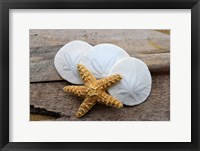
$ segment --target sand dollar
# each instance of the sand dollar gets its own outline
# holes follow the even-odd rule
[[[131,58],[126,58],[117,62],[110,72],[109,75],[118,74],[122,75],[122,79],[119,83],[108,89],[108,92],[114,97],[119,100],[124,104],[130,106],[136,105],[141,103],[146,100],[149,95],[151,91],[151,87],[152,83],[151,75],[147,66],[145,63],[138,59],[130,57]]]
[[[122,59],[129,57],[129,56],[126,51],[119,47],[115,45],[111,44],[99,44],[90,49],[82,58],[80,63],[87,67],[93,74],[97,79],[103,78],[107,76],[108,76],[109,73],[111,68],[113,67],[116,62]]]
[[[76,84],[81,84],[83,83],[78,71],[77,70],[77,64],[79,64],[82,56],[85,53],[92,47],[91,45],[83,41],[76,40],[68,43],[61,48],[57,53],[54,59],[54,64],[57,71],[60,76],[71,83]]]

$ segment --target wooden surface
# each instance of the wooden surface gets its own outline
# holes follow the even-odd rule
[[[60,45],[58,46],[53,46],[35,47],[30,49],[31,51],[30,55],[31,57],[30,62],[31,60],[30,67],[30,81],[32,82],[47,81],[51,81],[62,80],[62,79],[58,74],[54,66],[54,58],[57,52],[62,46]],[[170,64],[170,57],[169,53],[165,53],[147,54],[139,54],[131,55],[131,53],[128,54],[131,56],[133,56],[142,60],[147,64],[149,68],[152,73],[169,72]]]
[[[143,103],[137,106],[131,107],[124,106],[122,109],[119,109],[98,104],[94,107],[93,107],[91,111],[82,118],[75,118],[75,114],[83,99],[66,93],[61,89],[69,83],[66,82],[61,82],[43,83],[31,84],[31,103],[36,107],[44,108],[48,110],[53,112],[60,113],[62,117],[60,118],[68,121],[73,120],[101,120],[106,121],[119,120],[123,121],[124,120],[169,120],[169,112],[170,102],[169,104],[170,94],[169,75],[160,75],[156,76],[153,76],[153,85],[151,93],[147,100]]]
[[[30,30],[30,82],[47,81],[51,81],[62,80],[60,76],[57,73],[54,66],[54,59],[55,55],[60,48],[65,44],[73,40],[83,40],[89,43],[94,46],[94,45],[102,43],[110,43],[115,44],[121,47],[128,52],[129,55],[138,58],[142,60],[147,64],[149,68],[152,73],[163,72],[169,72],[170,68],[170,35],[151,30]]]
[[[159,31],[149,30],[30,30],[30,104],[37,108],[40,108],[60,114],[61,118],[47,118],[41,118],[31,114],[30,120],[96,120],[166,120],[170,120],[170,78],[169,74],[170,68],[170,36],[167,30],[168,34]],[[58,50],[65,44],[75,39],[79,40],[83,40],[89,43],[93,46],[100,43],[113,43],[125,49],[129,54],[142,60],[147,64],[153,76],[153,82],[151,95],[149,97],[145,102],[140,105],[132,107],[124,107],[120,110],[114,108],[101,105],[95,106],[85,117],[77,119],[74,115],[80,104],[83,99],[64,93],[62,89],[65,85],[69,85],[69,83],[63,80],[57,73],[54,67],[53,60]]]
[[[50,120],[55,120],[58,118],[51,116],[45,115],[35,114],[31,114],[30,119],[30,121],[37,121]]]

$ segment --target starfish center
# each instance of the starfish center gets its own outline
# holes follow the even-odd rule
[[[97,95],[97,88],[93,86],[90,86],[88,90],[88,96],[93,96]]]
[[[118,108],[120,108],[124,105],[122,103],[106,93],[106,89],[109,87],[110,87],[121,80],[123,78],[118,74],[114,75],[98,80],[96,80],[96,79],[88,69],[82,65],[79,64],[78,66],[78,70],[82,79],[85,84],[84,86],[65,86],[63,91],[74,94],[78,96],[84,96],[85,98],[83,102],[80,106],[76,114],[77,117],[81,117],[87,113],[96,103],[101,103],[106,105],[111,106]]]

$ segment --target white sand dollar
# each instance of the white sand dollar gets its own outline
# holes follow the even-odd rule
[[[82,56],[83,56],[83,54],[87,52],[92,46],[87,43],[83,41],[76,40],[68,43],[61,48],[57,53],[54,59],[54,64],[57,71],[62,78],[74,84],[81,84],[83,83],[78,71],[77,70],[77,64],[79,64]]]
[[[99,44],[90,49],[82,58],[80,63],[86,66],[94,75],[97,79],[103,78],[107,76],[108,76],[109,73],[111,68],[113,67],[116,62],[124,58],[130,57],[129,56],[126,51],[119,47],[115,45],[111,44]]]
[[[151,75],[147,66],[145,63],[138,59],[130,57],[131,58],[126,58],[117,62],[110,72],[109,75],[118,74],[122,75],[122,79],[119,83],[108,89],[108,92],[114,97],[119,100],[124,104],[130,106],[136,105],[141,103],[146,100],[146,99],[149,95],[151,91],[151,87],[152,83]]]

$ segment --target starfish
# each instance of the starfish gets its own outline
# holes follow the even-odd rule
[[[112,86],[118,82],[122,79],[122,76],[118,74],[112,75],[108,77],[101,79],[97,80],[87,68],[80,64],[79,65],[78,63],[77,68],[83,81],[85,85],[81,86],[66,86],[62,89],[66,92],[85,98],[84,100],[78,109],[78,110],[76,113],[76,117],[81,117],[85,115],[96,103],[100,103],[105,105],[114,107],[118,108],[122,108],[123,106],[123,104],[121,102],[114,98],[110,95],[106,93],[106,89]]]

